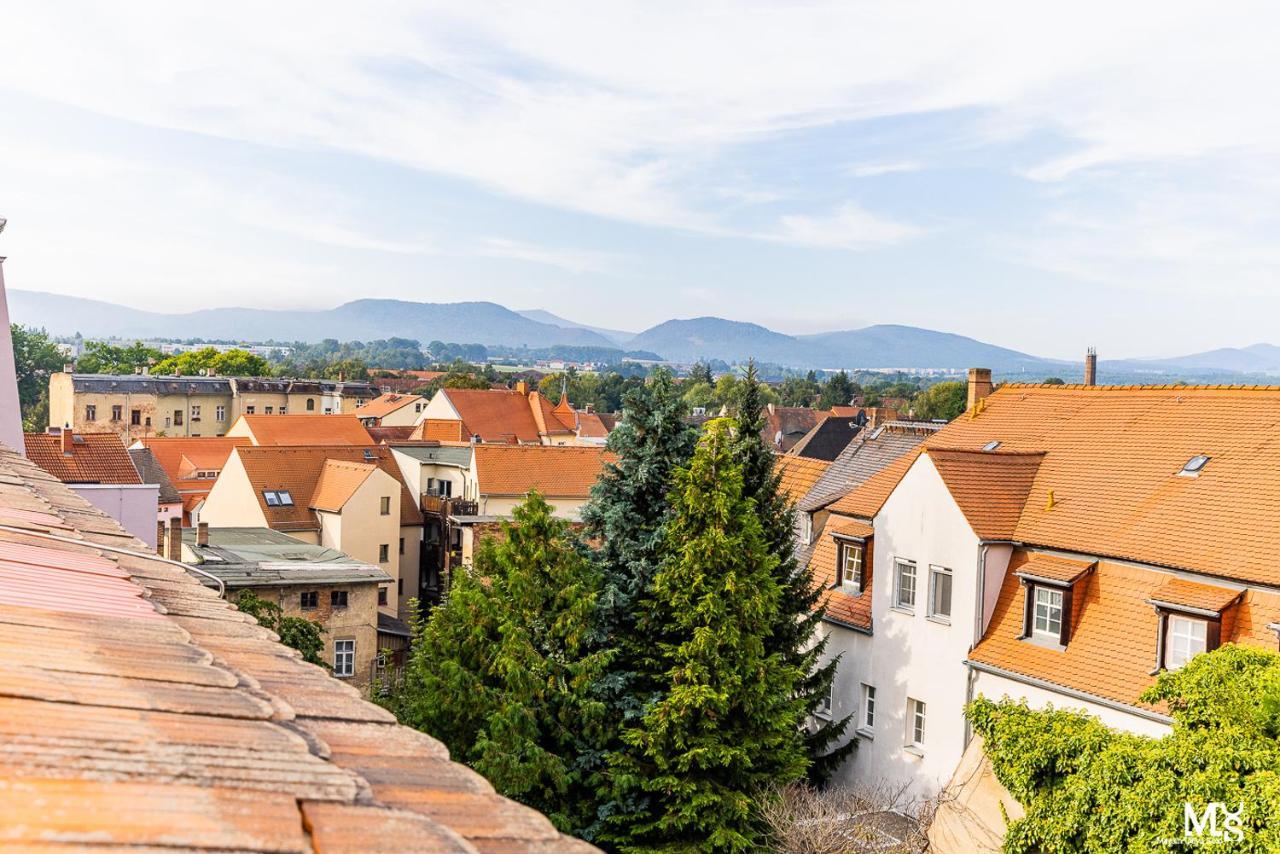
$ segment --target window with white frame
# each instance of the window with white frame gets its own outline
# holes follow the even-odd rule
[[[190,411],[192,421],[201,421],[201,409],[200,405],[192,405]]]
[[[870,731],[874,729],[876,713],[876,687],[863,683],[861,687],[861,702],[860,729]]]
[[[925,740],[926,712],[926,704],[922,701],[909,698],[907,705],[907,746],[922,750]]]
[[[355,639],[334,640],[334,656],[333,675],[337,677],[351,677],[354,673]]]
[[[226,420],[226,409],[224,405],[215,406],[215,421],[222,422]]]
[[[952,571],[946,568],[937,566],[930,566],[930,583],[928,616],[939,620],[950,621],[951,613],[952,587]]]
[[[914,562],[899,559],[895,560],[894,605],[897,608],[910,611],[914,611],[916,599],[916,566]]]
[[[856,594],[861,593],[864,549],[862,544],[847,542],[841,542],[839,546],[839,556],[838,579],[839,583],[845,590]]]
[[[1033,629],[1033,634],[1057,640],[1061,637],[1061,632],[1063,616],[1063,591],[1037,585],[1035,589]]]
[[[801,532],[801,542],[806,545],[810,544],[812,540],[812,518],[809,513],[802,512],[798,513]]]
[[[380,497],[380,515],[390,515],[391,509],[391,498],[386,496]]]
[[[1207,621],[1181,616],[1169,615],[1168,620],[1165,660],[1165,669],[1174,670],[1180,668],[1196,655],[1207,650]]]

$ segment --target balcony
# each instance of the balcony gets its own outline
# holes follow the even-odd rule
[[[458,499],[426,493],[421,495],[421,506],[423,512],[442,516],[456,515],[454,516],[479,515],[478,501]]]

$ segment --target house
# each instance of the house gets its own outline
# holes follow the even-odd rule
[[[209,437],[192,438],[168,437],[148,437],[135,442],[131,448],[148,450],[178,492],[182,507],[182,524],[193,527],[198,523],[203,503],[234,448],[252,442],[248,437]]]
[[[159,506],[159,486],[153,483],[144,483],[120,438],[114,434],[76,434],[69,430],[51,428],[47,433],[24,434],[26,456],[43,470],[67,485],[77,494],[116,520],[131,534],[154,548],[157,540],[157,518]]]
[[[413,439],[447,442],[479,442],[489,444],[546,445],[603,445],[613,422],[593,412],[575,410],[564,395],[556,405],[537,390],[529,391],[525,383],[518,383],[516,389],[441,389],[421,411]]]
[[[363,689],[368,687],[375,675],[375,662],[382,645],[378,635],[379,591],[388,588],[392,579],[378,566],[358,561],[332,548],[301,542],[286,534],[263,527],[211,528],[204,522],[195,529],[181,529],[180,560],[213,574],[225,583],[229,600],[235,601],[244,590],[279,606],[285,616],[301,617],[320,624],[324,628],[325,661],[333,663],[333,675]]]
[[[252,445],[263,446],[336,445],[373,445],[373,440],[355,415],[288,415],[246,414],[239,416],[226,432],[227,437],[246,437]]]
[[[829,415],[821,420],[793,445],[786,454],[830,462],[834,461],[868,423],[865,413],[849,417]]]
[[[10,643],[0,678],[0,741],[5,795],[0,813],[5,842],[16,850],[81,849],[312,851],[594,851],[593,847],[561,835],[539,812],[499,796],[482,776],[451,760],[443,745],[428,735],[397,724],[393,714],[362,699],[353,687],[310,664],[196,578],[195,570],[168,563],[57,481],[7,447],[0,446],[4,509],[24,508],[22,519],[6,516],[0,542],[0,619]],[[50,532],[84,540],[83,547],[49,539]]]
[[[830,654],[844,653],[833,693],[833,715],[854,714],[861,745],[840,773],[844,779],[903,785],[924,796],[947,786],[970,744],[961,710],[975,696],[1021,698],[1033,705],[1082,710],[1119,729],[1155,736],[1169,731],[1168,710],[1137,699],[1162,669],[1176,669],[1193,656],[1228,642],[1275,648],[1280,620],[1280,579],[1274,566],[1280,481],[1271,475],[1280,461],[1280,389],[1274,387],[1005,385],[992,392],[989,372],[971,371],[968,411],[830,506],[810,563],[827,600],[828,620],[847,623],[860,637],[850,645],[833,632]]]
[[[353,413],[365,427],[413,427],[426,404],[426,399],[418,395],[395,393],[384,393],[379,396],[357,408]]]
[[[761,431],[761,437],[769,446],[782,453],[788,452],[820,422],[828,417],[829,413],[805,407],[784,407],[769,403],[763,413],[767,424]]]
[[[156,485],[158,492],[158,504],[156,521],[159,525],[167,527],[170,519],[176,518],[181,521],[183,514],[182,497],[165,470],[151,450],[145,447],[127,449],[128,453],[142,482]]]
[[[329,547],[383,570],[391,579],[379,593],[379,604],[386,614],[405,620],[409,615],[408,601],[418,594],[423,517],[402,478],[391,451],[384,446],[333,445],[329,446],[240,446],[234,449],[208,495],[199,517],[214,529],[226,527],[267,527],[308,543]]]
[[[209,376],[161,376],[144,373],[129,375],[84,374],[65,371],[51,374],[49,382],[50,426],[70,426],[77,433],[114,432],[129,441],[158,436],[199,437],[224,435],[239,415],[286,414],[348,414],[376,395],[369,383],[275,378],[240,378]]]

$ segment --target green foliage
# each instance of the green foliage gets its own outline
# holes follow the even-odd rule
[[[768,786],[802,777],[808,760],[795,735],[806,713],[795,691],[805,675],[765,642],[776,622],[781,591],[773,575],[776,565],[752,501],[743,495],[742,469],[734,462],[731,422],[711,422],[688,466],[677,471],[671,496],[672,516],[663,537],[662,563],[640,605],[642,625],[657,639],[641,663],[644,679],[658,688],[644,706],[642,717],[625,725],[622,749],[609,756],[618,791],[636,796],[636,809],[611,816],[603,837],[625,851],[682,850],[747,851],[761,843],[754,797]]]
[[[643,385],[644,380],[637,376],[624,377],[615,370],[604,373],[588,372],[580,373],[571,367],[567,372],[551,374],[543,378],[539,384],[539,389],[554,401],[559,401],[562,387],[567,390],[570,402],[577,410],[590,406],[597,412],[611,413],[620,411],[625,397],[629,392]]]
[[[820,592],[807,565],[801,565],[795,554],[795,510],[781,488],[781,476],[776,466],[776,455],[761,435],[767,424],[764,414],[763,387],[757,380],[754,363],[749,365],[732,414],[736,423],[733,460],[742,467],[743,497],[752,502],[764,533],[766,548],[773,560],[773,578],[781,591],[775,621],[766,637],[767,648],[803,674],[809,674],[796,689],[814,726],[807,740],[807,750],[813,761],[810,772],[812,782],[822,783],[853,749],[857,741],[850,740],[836,750],[829,749],[847,730],[851,717],[826,722],[814,716],[820,703],[829,694],[839,662],[836,658],[819,667],[828,640],[818,629],[825,609],[819,605]],[[812,639],[819,634],[823,638],[815,645]],[[798,729],[796,739],[804,737]]]
[[[1220,802],[1232,810],[1242,803],[1244,839],[1225,850],[1259,852],[1280,850],[1280,825],[1271,819],[1280,807],[1280,743],[1276,737],[1280,720],[1280,654],[1229,644],[1213,652],[1197,656],[1178,672],[1163,673],[1141,699],[1147,703],[1165,702],[1176,722],[1170,734],[1158,739],[1111,730],[1096,719],[1080,713],[1057,710],[1032,711],[1023,703],[979,699],[970,705],[967,716],[982,739],[997,778],[1024,807],[1027,816],[1010,824],[1004,846],[1008,852],[1101,852],[1163,850],[1166,840],[1183,840],[1184,802],[1200,813],[1209,802]]]
[[[829,409],[834,406],[844,406],[849,405],[853,397],[859,392],[859,388],[854,384],[846,372],[841,371],[832,375],[823,386],[819,402],[819,409]]]
[[[606,707],[597,695],[610,654],[598,647],[599,571],[577,550],[566,521],[552,517],[552,508],[534,492],[514,510],[514,523],[504,523],[501,537],[484,541],[474,567],[457,573],[447,602],[434,610],[425,624],[419,624],[402,687],[387,701],[403,721],[443,740],[455,758],[464,759],[504,794],[544,812],[563,831],[581,834],[595,819],[594,804],[604,764],[600,747],[605,737]]]
[[[697,362],[691,368],[688,373],[688,380],[690,384],[704,383],[708,386],[713,385],[715,381],[709,364],[702,362]]]
[[[48,425],[48,380],[51,373],[61,370],[64,361],[62,353],[50,339],[44,330],[11,324],[11,337],[15,359],[19,401],[24,430],[28,432],[42,432]]]
[[[393,337],[365,342],[359,341],[340,342],[335,339],[325,339],[317,343],[295,342],[288,344],[292,351],[288,356],[275,359],[274,373],[278,376],[337,379],[340,372],[348,380],[364,380],[369,378],[370,367],[381,370],[425,370],[429,361],[416,340]]]
[[[1054,376],[1045,378],[1043,382],[1046,385],[1065,385],[1065,382],[1062,378]]]
[[[235,604],[239,610],[255,618],[259,624],[275,632],[284,644],[299,651],[305,661],[328,668],[328,663],[323,659],[324,643],[323,636],[325,629],[318,623],[299,617],[284,615],[282,608],[276,603],[261,598],[249,590],[244,590],[238,596]]]
[[[89,341],[85,345],[82,353],[76,361],[76,371],[87,373],[114,374],[132,374],[139,370],[156,364],[165,358],[162,351],[143,345],[140,341],[128,346],[114,345],[98,341]]]
[[[222,376],[257,377],[270,375],[271,369],[266,359],[241,349],[221,351],[213,347],[206,347],[196,350],[189,350],[164,359],[154,366],[153,373],[161,375],[184,376],[197,376],[204,372],[210,372]]]
[[[822,385],[818,382],[815,371],[810,371],[803,377],[795,376],[787,377],[780,385],[778,392],[782,406],[800,406],[811,407],[818,401],[822,392]]]
[[[927,420],[953,420],[965,411],[967,399],[967,383],[956,381],[944,381],[933,385],[916,395],[912,403],[912,407],[915,417]]]

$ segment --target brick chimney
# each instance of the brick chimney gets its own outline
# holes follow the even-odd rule
[[[990,395],[993,389],[991,368],[971,368],[968,372],[967,395],[966,410],[973,410],[980,401]]]
[[[172,561],[180,562],[182,555],[181,543],[182,541],[182,534],[181,519],[177,517],[172,517],[169,522],[169,526],[167,540],[167,558]]]
[[[526,396],[529,394],[529,383],[525,380],[518,380],[515,386],[515,390],[519,393]]]
[[[70,425],[66,425],[60,432],[60,439],[61,451],[64,456],[73,456],[74,433]]]
[[[198,546],[207,546],[209,542],[209,524],[206,522],[199,522],[197,525],[197,536],[196,541]]]
[[[157,521],[156,554],[164,558],[165,546],[166,526],[163,521]]]
[[[1086,353],[1084,365],[1084,385],[1089,386],[1093,386],[1097,384],[1097,356],[1095,348],[1089,347]]]

